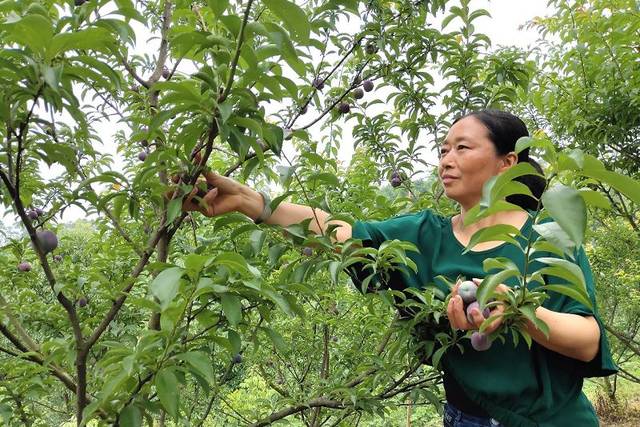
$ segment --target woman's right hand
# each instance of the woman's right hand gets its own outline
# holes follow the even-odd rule
[[[234,211],[242,212],[246,194],[249,188],[230,178],[209,171],[203,174],[207,184],[207,187],[211,188],[201,200],[197,195],[199,190],[197,184],[183,203],[183,211],[197,211],[209,217],[217,216]]]

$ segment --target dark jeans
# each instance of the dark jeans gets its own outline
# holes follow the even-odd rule
[[[504,427],[496,420],[492,418],[484,418],[466,414],[448,403],[446,403],[444,408],[443,427]]]

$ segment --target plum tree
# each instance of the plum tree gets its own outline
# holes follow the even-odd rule
[[[470,304],[476,300],[477,286],[473,281],[464,281],[459,285],[458,289],[458,293],[462,299],[465,304]]]
[[[55,233],[49,230],[45,230],[36,232],[36,237],[39,245],[45,254],[49,253],[57,248],[58,244],[58,239]]]

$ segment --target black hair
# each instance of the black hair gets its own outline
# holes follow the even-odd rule
[[[454,120],[454,124],[465,117],[474,117],[484,125],[488,132],[488,137],[493,143],[498,155],[505,155],[515,150],[515,146],[518,139],[529,135],[526,125],[520,118],[510,113],[504,111],[493,109],[486,109],[469,113]],[[533,175],[525,175],[514,179],[524,184],[529,188],[536,199],[523,194],[515,194],[506,197],[507,201],[528,210],[536,210],[542,207],[542,202],[538,201],[546,188],[547,182],[544,177]],[[529,157],[529,147],[518,154],[518,163],[523,162],[528,162],[542,175],[544,175],[542,168],[537,162]]]

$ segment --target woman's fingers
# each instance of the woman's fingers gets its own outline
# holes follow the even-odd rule
[[[491,312],[491,316],[497,315],[500,317],[498,317],[492,321],[490,325],[485,329],[485,334],[489,334],[493,332],[498,329],[502,322],[502,315],[504,312],[504,306],[501,304],[494,308]]]

